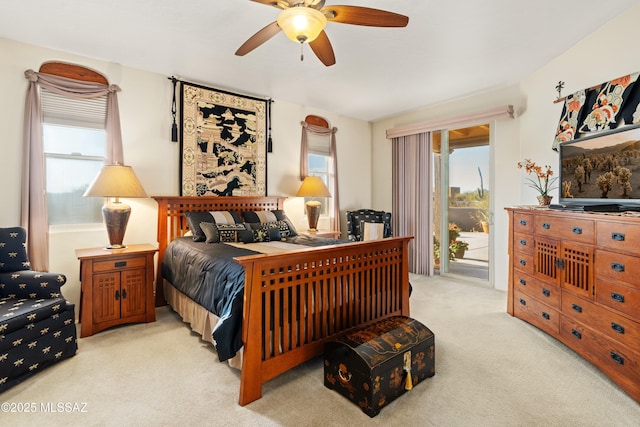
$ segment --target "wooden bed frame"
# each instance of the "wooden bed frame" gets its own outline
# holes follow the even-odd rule
[[[408,244],[412,237],[399,237],[365,242],[359,242],[315,248],[307,248],[282,254],[261,254],[235,258],[245,269],[245,279],[242,338],[244,346],[242,362],[239,404],[243,406],[261,397],[263,383],[304,362],[321,354],[325,342],[357,326],[368,324],[380,319],[396,315],[409,315]],[[189,211],[233,210],[237,212],[282,209],[285,198],[279,197],[154,197],[158,204],[158,234],[159,250],[156,287],[156,305],[165,305],[161,273],[161,264],[167,245],[175,238],[183,235],[188,229],[183,213]]]

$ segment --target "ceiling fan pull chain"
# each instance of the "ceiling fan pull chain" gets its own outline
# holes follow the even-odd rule
[[[303,51],[304,45],[303,43],[300,43],[301,52],[300,57],[301,63],[304,59],[304,55]]]

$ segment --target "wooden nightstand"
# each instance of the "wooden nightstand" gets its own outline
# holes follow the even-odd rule
[[[131,245],[124,249],[113,250],[102,248],[80,249],[76,250],[76,255],[80,262],[81,294],[80,316],[81,326],[81,337],[86,337],[110,327],[127,323],[155,321],[154,282],[154,256],[158,249],[148,243],[138,245]]]
[[[318,230],[316,232],[312,232],[307,230],[308,231],[298,231],[298,234],[310,236],[315,237],[328,238],[335,239],[339,239],[341,235],[340,231]]]

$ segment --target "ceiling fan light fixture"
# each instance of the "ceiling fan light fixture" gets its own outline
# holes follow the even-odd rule
[[[277,18],[278,25],[289,39],[295,42],[302,43],[309,43],[316,39],[326,26],[328,20],[323,13],[313,8],[301,6],[302,7],[293,7],[283,10]]]

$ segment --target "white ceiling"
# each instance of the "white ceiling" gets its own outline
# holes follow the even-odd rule
[[[0,37],[77,54],[240,92],[322,109],[347,116],[371,121],[475,93],[516,83],[566,50],[608,21],[636,4],[639,0],[619,0],[612,2],[597,0],[460,0],[456,1],[416,0],[327,0],[327,5],[358,5],[387,10],[410,16],[407,28],[371,28],[329,22],[326,31],[335,51],[336,63],[332,68],[323,66],[308,46],[304,46],[304,61],[300,62],[300,47],[281,33],[244,57],[234,56],[236,49],[253,34],[276,19],[279,9],[246,0],[0,0]]]

